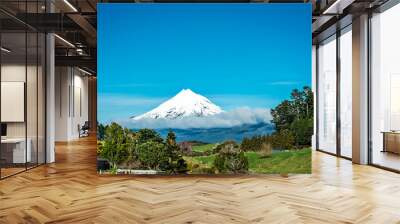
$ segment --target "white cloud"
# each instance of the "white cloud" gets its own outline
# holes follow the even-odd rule
[[[228,110],[233,109],[240,107],[261,108],[268,107],[276,104],[280,102],[276,99],[272,98],[265,95],[257,95],[235,94],[214,94],[216,95],[211,95],[207,96],[211,101],[224,109]]]
[[[299,84],[299,82],[293,81],[277,81],[275,82],[271,82],[267,83],[268,85],[277,86],[290,86]]]
[[[147,128],[157,129],[164,128],[177,128],[181,129],[196,128],[204,128],[227,127],[231,127],[240,125],[245,124],[254,124],[264,122],[269,123],[271,119],[270,110],[268,109],[251,109],[247,107],[243,107],[230,111],[211,116],[203,117],[186,117],[179,119],[172,120],[164,119],[158,119],[126,120],[117,122],[129,128],[136,128],[134,129]]]

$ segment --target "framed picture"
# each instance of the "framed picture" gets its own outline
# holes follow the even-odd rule
[[[98,111],[99,115],[98,134],[98,171],[103,174],[142,174],[153,175],[200,174],[260,174],[283,173],[311,173],[311,137],[313,133],[313,94],[311,90],[311,4],[208,4],[98,4],[98,11]]]

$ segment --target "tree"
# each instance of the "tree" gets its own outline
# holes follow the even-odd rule
[[[159,134],[155,131],[151,129],[140,129],[137,133],[137,140],[138,144],[142,144],[146,142],[151,141],[159,143],[162,143],[163,141],[163,140]]]
[[[98,151],[100,156],[108,160],[113,169],[117,169],[117,165],[127,160],[129,156],[133,154],[135,150],[135,145],[133,139],[129,134],[129,132],[127,129],[123,129],[119,124],[113,122],[105,128],[104,137],[103,142],[99,145],[99,149]]]
[[[138,158],[142,165],[145,166],[150,169],[159,170],[160,166],[169,162],[169,159],[167,151],[165,144],[153,141],[147,141],[147,142],[140,144],[137,146]]]
[[[167,135],[166,140],[166,144],[169,145],[176,145],[176,136],[174,132],[170,130]]]
[[[305,105],[305,112],[306,110],[305,118],[313,118],[314,108],[314,98],[312,90],[310,87],[304,87],[303,89]]]
[[[100,123],[98,123],[97,132],[97,139],[99,140],[103,140],[105,135],[105,131],[107,127],[107,125],[104,125]]]
[[[301,91],[297,89],[292,90],[290,100],[285,100],[271,110],[271,114],[273,118],[271,122],[275,124],[275,126],[277,133],[275,133],[275,142],[282,147],[283,145],[287,148],[288,147],[287,143],[291,143],[292,139],[285,140],[281,138],[283,134],[294,138],[294,144],[298,146],[310,145],[313,128],[313,93],[310,87],[305,86]],[[285,132],[281,132],[285,130]]]
[[[313,119],[311,118],[301,118],[303,119],[298,119],[293,122],[292,123],[290,129],[293,134],[294,134],[295,142],[297,146],[304,146],[311,145],[311,140],[313,133]]]
[[[313,95],[312,91],[310,87],[305,86],[302,91],[300,91],[296,89],[293,90],[291,94],[291,99],[296,115],[296,119],[312,118],[313,114]]]
[[[293,134],[290,130],[286,129],[285,129],[278,132],[274,133],[272,143],[273,147],[279,149],[292,149],[295,143],[295,138]]]
[[[244,137],[246,138],[243,138],[240,148],[244,151],[261,151],[265,150],[265,144],[266,144],[270,145],[272,141],[272,135],[257,135],[250,138]]]
[[[302,118],[303,110],[303,93],[298,90],[299,89],[293,89],[291,93],[291,104],[292,110],[294,117],[294,119],[299,119],[301,116]]]
[[[169,158],[168,164],[165,164],[166,166],[162,168],[172,173],[183,173],[187,172],[187,165],[186,161],[182,158],[182,152],[179,146],[176,142],[176,137],[175,133],[170,130],[167,135],[166,140],[166,146],[167,154]]]
[[[276,105],[275,109],[271,109],[271,114],[273,118],[272,123],[276,124],[275,125],[276,130],[279,131],[284,129],[288,129],[290,125],[294,120],[296,116],[295,111],[297,111],[293,108],[293,104],[289,100],[285,100],[277,106]]]
[[[296,119],[311,118],[313,117],[313,95],[312,91],[310,87],[305,86],[301,92],[297,89],[292,90],[291,95],[291,100],[285,100],[273,109],[271,110],[271,114],[273,118],[272,122],[275,124],[277,131],[284,129],[288,129],[291,123]]]
[[[136,133],[127,128],[125,128],[124,131],[125,134],[128,139],[130,139],[131,142],[131,146],[128,151],[128,156],[127,156],[125,161],[129,167],[130,166],[138,162],[137,154],[136,149],[137,141],[137,137]]]
[[[242,146],[240,146],[243,151],[251,151],[252,149],[252,142],[251,138],[244,137],[242,140],[241,145]]]

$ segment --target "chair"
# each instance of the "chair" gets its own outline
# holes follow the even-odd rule
[[[85,121],[84,125],[81,128],[79,124],[78,126],[79,134],[79,138],[84,137],[85,137],[89,136],[89,132],[90,128],[89,121]]]

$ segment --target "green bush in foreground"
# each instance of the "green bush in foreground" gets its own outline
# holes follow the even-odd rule
[[[242,150],[241,151],[239,147],[236,143],[229,142],[227,143],[221,144],[223,145],[216,156],[215,160],[214,161],[214,166],[219,172],[224,173],[246,173],[248,170],[249,164],[247,158]]]
[[[112,168],[116,169],[119,164],[126,161],[133,153],[135,149],[134,139],[129,134],[129,129],[123,129],[119,124],[113,123],[107,127],[104,134],[104,139],[101,144],[98,145],[98,152],[101,157],[108,160]]]
[[[150,169],[157,170],[159,170],[160,167],[167,166],[169,161],[168,153],[164,144],[152,141],[149,141],[138,145],[137,150],[138,158],[141,164],[146,167]]]

